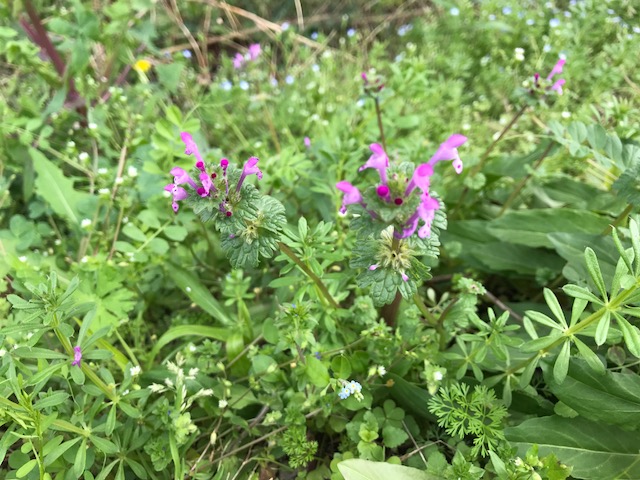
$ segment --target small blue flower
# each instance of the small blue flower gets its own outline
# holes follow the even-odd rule
[[[560,21],[560,20],[556,18],[553,18],[549,20],[549,25],[551,28],[555,28],[559,26],[561,22]]]
[[[504,7],[503,7],[502,11],[504,15],[509,15],[513,12],[512,11],[511,7],[507,6],[506,6]]]
[[[317,64],[313,64],[311,68],[313,72],[318,72],[320,70],[320,66]]]
[[[550,50],[551,52],[551,45],[549,44],[545,44],[543,47],[543,52],[548,53]]]
[[[338,395],[342,400],[347,399],[351,394],[351,393],[350,389],[345,386],[340,390],[340,391]]]
[[[290,85],[293,84],[295,80],[293,76],[291,75],[287,75],[285,78],[285,82]]]
[[[412,30],[413,26],[410,24],[407,24],[400,26],[397,31],[397,32],[399,36],[403,36],[407,33]]]
[[[348,37],[352,37],[356,34],[356,30],[352,28],[351,28],[346,31]]]
[[[533,19],[527,19],[526,22],[526,24],[530,26],[535,24],[535,20]]]
[[[290,23],[289,22],[285,22],[281,24],[281,27],[282,31],[285,31],[289,29],[290,25]]]
[[[449,12],[453,16],[459,16],[460,12],[460,10],[456,7],[452,7]]]
[[[570,18],[572,15],[570,11],[564,11],[564,15],[566,18]]]
[[[232,86],[232,84],[230,81],[226,80],[222,81],[224,82],[221,82],[220,86],[223,90],[227,91],[231,90]]]
[[[182,53],[183,57],[187,59],[190,59],[192,56],[192,54],[190,50],[183,50]]]
[[[249,88],[249,84],[247,81],[243,80],[242,79],[239,83],[239,87],[243,90],[248,90]]]
[[[640,34],[640,26],[634,26],[633,28],[633,32],[637,34]]]
[[[270,79],[270,83],[272,87],[277,87],[278,85],[278,81],[275,77],[271,77]]]
[[[490,14],[488,17],[488,18],[490,21],[494,21],[496,20],[496,16],[494,14]]]
[[[310,36],[312,40],[317,40],[319,35],[318,32],[312,32]]]
[[[321,353],[318,351],[314,353],[314,356],[318,359],[320,360],[321,358]]]

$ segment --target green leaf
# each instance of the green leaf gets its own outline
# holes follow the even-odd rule
[[[198,325],[181,325],[179,326],[173,327],[164,333],[158,340],[149,354],[147,362],[148,368],[151,368],[154,360],[156,356],[162,348],[171,342],[185,336],[198,336],[207,338],[211,338],[222,341],[226,341],[230,332],[228,329]]]
[[[175,92],[179,84],[181,75],[184,69],[184,64],[177,62],[171,62],[173,63],[160,64],[156,65],[155,69],[158,75],[159,82],[170,92]]]
[[[640,454],[637,449],[640,444],[640,433],[626,431],[614,426],[610,426],[590,421],[580,417],[572,418],[564,418],[555,416],[527,420],[516,427],[506,427],[505,435],[510,444],[518,449],[518,455],[524,458],[525,452],[535,444],[539,446],[539,457],[554,453],[562,463],[573,466],[572,476],[579,479],[601,480],[622,479],[640,479]]]
[[[409,437],[405,430],[387,423],[382,430],[382,436],[385,447],[391,448],[395,448],[399,446],[405,442]]]
[[[59,405],[64,402],[69,398],[69,393],[60,391],[48,395],[44,397],[35,402],[34,407],[38,410],[42,410],[46,408],[50,408],[54,406]]]
[[[86,439],[83,439],[81,444],[76,453],[75,459],[73,467],[73,472],[77,479],[83,474],[85,470],[87,453],[86,444]]]
[[[560,326],[549,317],[539,312],[535,311],[525,311],[526,316],[532,320],[556,330],[563,331],[562,327]]]
[[[437,417],[430,412],[427,407],[429,401],[432,397],[427,390],[421,388],[414,384],[410,383],[402,377],[392,373],[387,373],[385,379],[394,381],[390,391],[390,396],[406,411],[414,415],[430,421],[436,421]]]
[[[200,282],[197,277],[175,264],[169,263],[168,270],[168,274],[174,281],[186,294],[189,298],[201,308],[208,313],[215,319],[226,325],[231,325],[234,323],[230,316],[222,306],[213,296]]]
[[[318,359],[314,356],[311,355],[306,358],[306,365],[305,372],[308,378],[313,385],[324,388],[328,385],[330,378],[328,370],[326,366]]]
[[[570,354],[570,346],[571,342],[567,339],[564,343],[561,350],[556,359],[553,370],[553,376],[556,382],[562,383],[566,377],[569,366]]]
[[[533,247],[555,248],[547,235],[551,233],[578,233],[599,234],[608,224],[608,219],[592,212],[583,210],[574,210],[567,208],[551,208],[547,209],[534,209],[510,212],[489,223],[488,229],[491,234],[505,242]]]
[[[45,455],[44,463],[45,467],[46,467],[52,464],[61,456],[68,450],[81,440],[82,437],[76,437],[72,439],[63,443],[56,447],[49,453]]]
[[[576,337],[574,337],[573,340],[579,351],[581,356],[596,373],[602,374],[606,371],[606,367],[599,358],[586,344]]]
[[[599,346],[605,343],[609,331],[611,316],[610,311],[606,310],[600,319],[597,325],[595,336],[595,343]]]
[[[19,468],[16,472],[16,477],[18,478],[22,478],[29,474],[35,467],[37,464],[37,460],[35,459],[31,459]]]
[[[432,475],[424,471],[409,467],[381,462],[376,462],[359,459],[348,459],[337,464],[338,469],[343,476],[345,480],[440,480],[440,478]]]
[[[141,242],[145,242],[147,240],[147,236],[136,226],[130,222],[126,224],[122,229],[122,233],[131,239]]]
[[[110,455],[114,454],[118,452],[118,447],[112,442],[106,439],[92,435],[90,437],[91,441],[96,448],[105,454]]]
[[[557,398],[576,411],[583,417],[591,420],[623,427],[628,430],[640,428],[640,378],[634,375],[610,372],[602,373],[595,372],[587,362],[577,359],[572,359],[567,376],[562,384],[555,382],[553,378],[547,378],[550,390]]]
[[[562,287],[564,292],[568,295],[572,297],[588,301],[594,303],[601,306],[604,302],[594,295],[587,289],[576,285],[569,284]]]
[[[52,162],[45,157],[42,153],[35,149],[29,147],[29,153],[33,161],[35,170],[38,175],[35,182],[37,193],[40,196],[49,204],[55,213],[67,219],[73,224],[78,224],[80,215],[78,211],[78,207],[80,203],[90,198],[88,194],[77,192],[74,188],[73,182],[69,178],[65,177],[61,170]]]
[[[543,292],[545,300],[551,311],[565,329],[568,327],[566,321],[564,314],[556,297],[550,289],[544,288]]]
[[[604,280],[599,266],[597,257],[594,251],[589,246],[585,250],[585,260],[588,271],[591,278],[599,291],[601,295],[602,299],[607,300],[607,293]]]
[[[331,362],[331,367],[336,377],[344,379],[348,379],[351,374],[352,369],[349,361],[344,355],[340,355],[333,358]]]
[[[622,332],[624,337],[625,343],[630,352],[636,357],[640,358],[640,330],[635,326],[630,324],[625,318],[618,314],[614,312],[615,317],[618,325]]]
[[[177,241],[179,242],[183,241],[186,237],[189,231],[185,227],[177,225],[168,225],[164,230],[164,235],[171,240]]]

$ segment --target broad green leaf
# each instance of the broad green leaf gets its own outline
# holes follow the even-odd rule
[[[432,397],[427,390],[409,382],[403,378],[393,373],[387,373],[385,379],[394,381],[390,389],[390,395],[392,399],[408,413],[432,421],[436,421],[437,417],[428,411],[427,404]]]
[[[548,209],[534,209],[510,212],[492,221],[488,228],[490,233],[505,242],[532,247],[554,248],[553,244],[548,237],[548,233],[583,233],[596,234],[601,232],[608,225],[608,219],[592,212],[583,210],[574,210],[567,208],[550,208]]]
[[[553,377],[558,383],[562,383],[566,377],[569,366],[570,354],[570,348],[571,342],[567,339],[564,343],[561,350],[556,359],[553,370]]]
[[[177,265],[169,263],[167,271],[169,275],[175,282],[186,294],[192,301],[218,321],[225,325],[231,325],[234,323],[229,315],[219,302],[213,296],[210,291],[201,284],[197,277]]]
[[[539,457],[553,453],[563,463],[573,467],[572,476],[579,479],[601,480],[622,479],[640,479],[640,453],[637,448],[640,443],[640,433],[626,431],[616,427],[593,422],[580,417],[572,418],[564,418],[556,416],[530,419],[515,427],[506,427],[505,435],[510,444],[518,449],[518,455],[524,458],[525,452],[535,444],[539,446]]]
[[[567,376],[561,385],[548,375],[546,377],[550,390],[557,398],[576,411],[583,417],[594,421],[621,426],[627,429],[640,429],[640,379],[637,375],[610,372],[602,373],[595,372],[587,362],[577,359],[572,359]]]
[[[343,476],[345,480],[439,480],[439,477],[434,476],[424,471],[409,467],[381,462],[376,462],[359,459],[349,459],[338,463],[338,469]]]
[[[84,193],[74,190],[73,181],[65,176],[59,168],[36,149],[30,148],[29,153],[33,161],[35,170],[38,175],[35,182],[37,194],[43,198],[51,207],[55,213],[67,219],[73,224],[78,224],[80,220],[80,215],[78,211],[78,205],[82,202],[87,200],[91,197]]]
[[[305,372],[308,378],[313,385],[323,388],[326,387],[329,382],[330,378],[327,367],[319,360],[314,356],[308,356],[306,359],[306,365]]]
[[[173,327],[164,333],[158,340],[149,354],[147,362],[148,367],[150,369],[156,356],[162,348],[171,342],[185,336],[196,336],[215,339],[222,341],[226,341],[230,332],[228,329],[198,325],[182,325]]]

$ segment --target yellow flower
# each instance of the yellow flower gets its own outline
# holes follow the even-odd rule
[[[148,71],[152,67],[152,63],[149,61],[145,59],[140,59],[142,60],[137,60],[133,66],[134,69],[139,72],[144,73]]]

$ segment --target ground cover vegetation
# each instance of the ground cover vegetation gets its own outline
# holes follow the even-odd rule
[[[26,0],[0,4],[0,470],[4,478],[49,479],[493,479],[640,478],[640,330],[640,231],[637,218],[640,163],[637,53],[640,49],[637,5],[634,1],[464,2],[175,1],[53,2]]]

